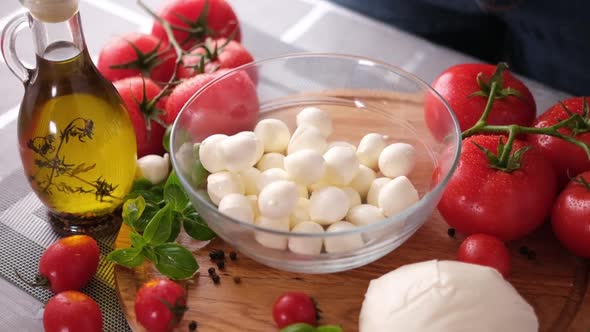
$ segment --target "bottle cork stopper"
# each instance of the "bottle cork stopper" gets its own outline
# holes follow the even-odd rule
[[[68,20],[78,12],[78,8],[79,0],[21,0],[22,4],[28,9],[35,19],[48,23],[59,23]]]

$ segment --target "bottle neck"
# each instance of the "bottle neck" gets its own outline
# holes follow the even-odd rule
[[[70,59],[78,55],[86,49],[79,12],[78,12],[67,20],[62,22],[50,23],[39,20],[30,15],[31,25],[36,46],[36,53],[41,58],[52,61],[62,61]]]

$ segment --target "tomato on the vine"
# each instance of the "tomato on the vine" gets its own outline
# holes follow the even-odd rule
[[[149,332],[162,332],[171,331],[181,320],[187,310],[187,295],[186,290],[174,281],[164,278],[155,278],[148,281],[141,286],[136,295],[134,307],[137,321]]]
[[[253,61],[253,57],[247,49],[239,43],[233,40],[230,41],[224,38],[214,40],[208,39],[204,46],[196,49],[182,58],[182,64],[178,67],[177,76],[179,79],[192,77],[199,73],[196,67],[200,67],[202,57],[206,68],[199,68],[202,72],[209,73],[221,69],[232,69]]]
[[[273,306],[272,310],[273,318],[278,327],[281,328],[297,323],[306,323],[312,325],[316,325],[319,318],[318,310],[312,298],[311,298],[306,294],[302,292],[287,292],[278,297]]]
[[[481,265],[491,267],[496,269],[505,277],[507,277],[510,271],[510,256],[508,250],[502,241],[493,236],[485,234],[473,234],[464,239],[458,250],[458,260],[463,262]]]
[[[52,297],[45,306],[43,317],[43,323],[45,332],[81,331],[87,332],[101,332],[103,323],[100,309],[97,303],[93,299],[82,293],[77,291],[64,291]]]

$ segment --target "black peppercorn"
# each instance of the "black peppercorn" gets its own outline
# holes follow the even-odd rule
[[[233,261],[235,261],[237,258],[237,253],[235,251],[231,251],[229,254],[230,259]]]
[[[521,255],[528,256],[529,252],[529,248],[526,246],[522,246],[519,248],[519,252]]]
[[[239,276],[235,276],[233,279],[234,283],[239,284],[241,283],[241,278]]]
[[[215,273],[215,268],[212,267],[208,269],[209,276],[210,275],[216,274]]]
[[[456,230],[453,228],[449,228],[447,232],[448,236],[454,238],[456,234]]]
[[[220,280],[220,279],[219,275],[216,274],[212,276],[212,277],[214,284],[219,284]]]
[[[194,331],[196,330],[198,326],[197,322],[193,320],[189,323],[188,327],[190,331]]]
[[[220,270],[224,270],[225,266],[225,262],[222,260],[216,262],[217,266]]]

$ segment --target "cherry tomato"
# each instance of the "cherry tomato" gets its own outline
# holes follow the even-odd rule
[[[491,267],[496,269],[505,277],[509,276],[510,268],[510,256],[505,244],[496,237],[484,234],[474,234],[467,237],[462,243],[458,251],[458,260],[463,262],[481,265]]]
[[[231,69],[253,61],[254,59],[247,49],[239,43],[233,40],[229,41],[223,38],[213,40],[208,39],[205,45],[212,56],[208,61],[203,69],[207,73],[222,69]],[[206,50],[201,46],[183,57],[182,62],[177,71],[177,78],[181,79],[194,76],[198,73],[193,66],[200,65],[201,59],[206,54]]]
[[[590,184],[590,171],[581,174],[573,179],[558,196],[553,207],[551,220],[553,229],[556,236],[563,245],[565,247],[573,253],[586,258],[590,258]]]
[[[176,283],[166,278],[155,278],[144,283],[138,291],[136,295],[134,308],[137,320],[148,332],[171,331],[181,321],[186,309],[187,294],[185,289]]]
[[[64,291],[52,297],[45,306],[43,317],[43,323],[45,332],[74,332],[78,331],[91,332],[101,332],[103,323],[100,309],[97,303],[93,299],[82,293],[77,291]]]
[[[318,318],[318,311],[314,302],[307,294],[300,292],[286,292],[279,297],[274,304],[272,312],[274,320],[278,327],[281,328],[297,323],[305,323],[316,326]]]

